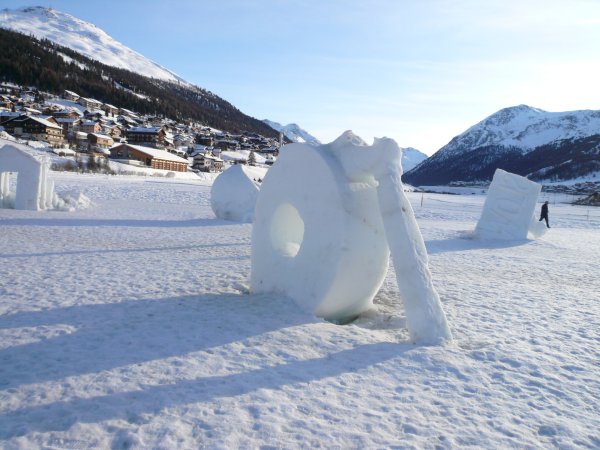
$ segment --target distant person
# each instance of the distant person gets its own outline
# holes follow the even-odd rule
[[[548,229],[549,228],[550,228],[548,216],[548,201],[545,201],[541,208],[541,213],[539,221],[545,220]]]

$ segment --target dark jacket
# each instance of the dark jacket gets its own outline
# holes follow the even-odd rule
[[[548,204],[546,203],[544,203],[541,208],[541,217],[547,217],[548,215]]]

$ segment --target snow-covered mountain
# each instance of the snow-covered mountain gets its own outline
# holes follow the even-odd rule
[[[405,148],[401,148],[402,152],[402,167],[404,172],[407,172],[415,167],[423,161],[429,157],[422,152],[412,147],[407,147]]]
[[[277,122],[272,121],[265,119],[262,121],[277,131],[283,131],[283,134],[289,139],[294,142],[302,143],[306,143],[310,145],[320,145],[321,143],[318,139],[294,123],[283,125]]]
[[[74,50],[90,58],[101,62],[107,65],[125,69],[150,77],[170,81],[188,83],[172,72],[122,44],[94,25],[68,14],[49,8],[37,6],[14,9],[4,9],[0,11],[0,27],[13,30],[28,35],[32,35],[40,39],[46,39]]]
[[[516,147],[526,153],[542,145],[561,140],[586,137],[600,132],[600,111],[589,110],[566,112],[550,112],[524,105],[520,105],[503,109],[488,117],[456,137],[448,144],[440,150],[447,157],[457,153],[461,153],[464,149],[491,146]]]
[[[600,170],[600,111],[586,110],[563,112],[549,112],[525,105],[521,105],[503,109],[488,117],[454,138],[431,157],[405,175],[404,180],[415,185],[444,184],[455,181],[489,180],[497,167],[538,180],[551,179],[555,180],[576,178]]]

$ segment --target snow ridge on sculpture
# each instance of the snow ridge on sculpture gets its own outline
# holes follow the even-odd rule
[[[392,139],[377,139],[371,147],[351,132],[346,132],[332,143],[316,147],[293,143],[284,147],[277,162],[266,175],[256,206],[252,240],[252,261],[251,284],[254,292],[275,292],[287,295],[305,309],[329,320],[343,321],[354,317],[370,308],[387,272],[390,249],[394,260],[400,294],[406,309],[407,327],[414,343],[435,344],[451,339],[451,334],[437,293],[434,288],[428,266],[426,250],[411,207],[403,192],[401,180],[401,150]]]

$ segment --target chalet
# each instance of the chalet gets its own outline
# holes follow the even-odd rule
[[[199,171],[208,172],[219,172],[223,170],[223,160],[213,155],[209,152],[201,153],[194,156],[192,168]]]
[[[117,118],[117,122],[127,127],[134,127],[138,125],[138,123],[132,118],[128,116],[120,115]]]
[[[56,110],[52,109],[47,109],[43,112],[48,115],[51,115],[57,119],[60,118],[67,118],[78,119],[83,115],[80,111],[73,109],[60,109]]]
[[[18,137],[48,142],[50,146],[56,148],[62,146],[64,142],[63,137],[62,126],[59,125],[54,118],[47,116],[35,116],[21,115],[2,124],[8,133]]]
[[[100,120],[105,118],[105,112],[102,110],[85,110],[84,115],[85,119],[90,120]]]
[[[118,113],[123,116],[128,116],[132,118],[138,118],[138,114],[130,110],[123,108],[119,108]]]
[[[13,119],[18,117],[22,114],[18,112],[6,111],[0,111],[0,126],[1,126],[6,122]]]
[[[11,110],[16,106],[10,98],[10,97],[4,95],[0,95],[0,108],[4,108],[8,110]]]
[[[105,103],[102,108],[105,111],[106,115],[116,116],[119,112],[119,108],[107,103]]]
[[[79,118],[69,118],[57,117],[59,118],[55,118],[56,122],[63,128],[63,135],[67,136],[69,133],[75,131],[79,126],[81,122]]]
[[[114,144],[114,140],[109,136],[101,134],[95,133],[89,133],[87,136],[88,147],[88,151],[92,152],[96,152],[102,149],[107,149],[111,148]]]
[[[166,131],[161,127],[134,127],[127,130],[127,139],[128,143],[136,145],[142,145],[157,148],[163,148],[168,144]]]
[[[222,150],[223,151],[235,151],[239,149],[239,144],[237,141],[229,139],[218,139],[214,144],[214,146]]]
[[[89,120],[85,120],[81,122],[79,127],[81,132],[88,133],[98,133],[101,131],[101,127],[100,123],[95,121]]]
[[[188,160],[172,154],[164,150],[136,145],[126,144],[120,144],[110,148],[111,158],[138,162],[142,165],[156,169],[171,170],[169,171],[187,172],[189,163]]]
[[[209,134],[197,134],[195,138],[196,145],[197,144],[199,144],[205,146],[213,146],[214,144],[214,137]]]
[[[87,139],[88,133],[78,131],[74,133],[75,141],[76,146],[79,151],[86,151],[88,148],[88,144]]]
[[[106,127],[106,134],[108,134],[114,139],[120,139],[124,134],[123,127],[119,125],[114,125],[112,126]]]
[[[97,110],[102,108],[103,103],[97,100],[89,98],[81,97],[76,101],[81,105],[84,106],[86,109],[91,110]]]
[[[64,98],[71,101],[77,102],[80,98],[80,96],[74,92],[69,90],[64,90],[63,94],[63,98]]]

